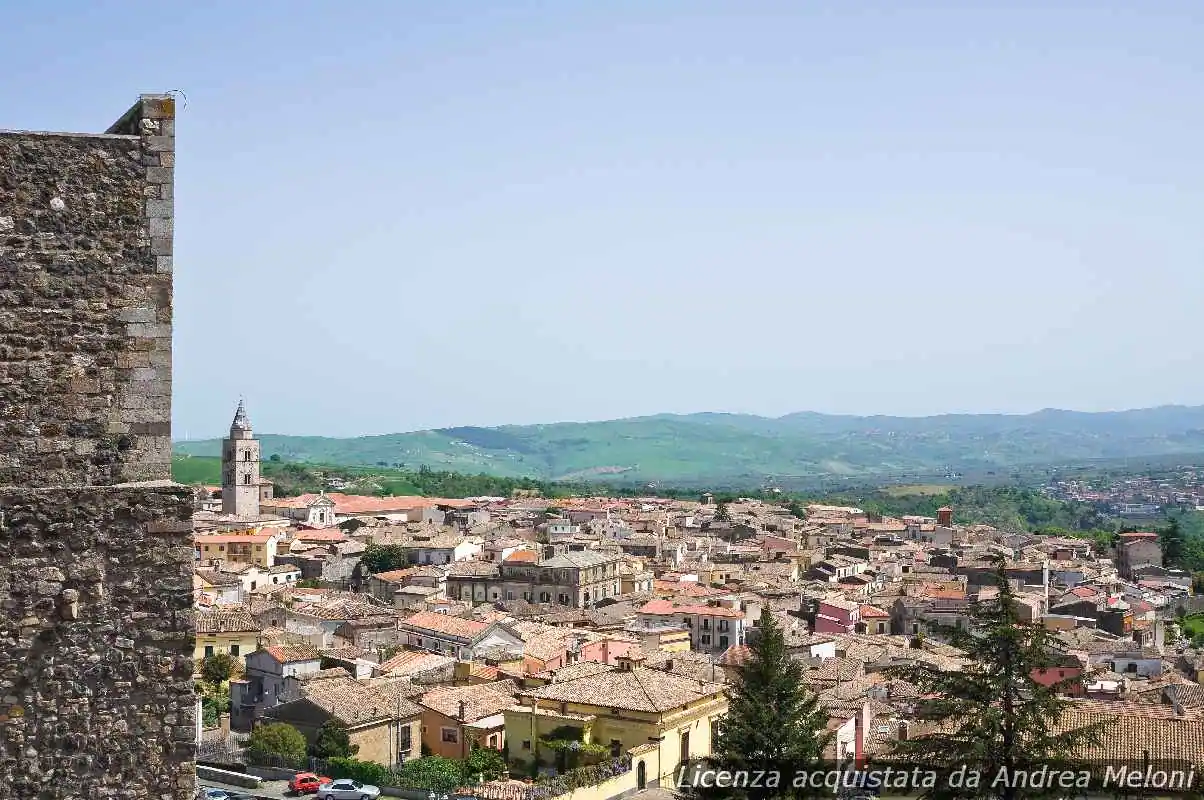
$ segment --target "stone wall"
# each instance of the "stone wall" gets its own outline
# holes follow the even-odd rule
[[[0,766],[0,798],[64,797],[187,798],[194,792],[195,704],[192,681],[194,636],[190,609],[193,548],[191,541],[192,493],[182,486],[101,488],[0,489]]]
[[[38,486],[110,483],[170,478],[170,404],[174,131],[174,101],[168,97],[141,100],[107,135],[0,132],[0,425],[0,485]]]
[[[192,681],[195,630],[192,618],[192,492],[170,482],[170,427],[174,102],[169,96],[146,95],[105,134],[67,134],[0,131],[0,798],[125,798],[165,800],[191,798],[195,788],[196,702]]]

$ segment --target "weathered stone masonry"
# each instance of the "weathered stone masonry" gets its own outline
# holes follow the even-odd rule
[[[170,96],[146,95],[104,135],[0,131],[0,798],[190,798],[194,790],[196,710],[192,681],[191,559],[191,493],[170,483],[170,430],[174,103]]]

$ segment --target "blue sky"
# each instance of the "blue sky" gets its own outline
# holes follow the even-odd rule
[[[101,131],[142,92],[182,89],[188,97],[178,121],[174,433],[195,438],[222,431],[243,394],[259,431],[339,435],[445,426],[599,419],[669,411],[927,413],[1068,408],[1095,410],[1204,401],[1204,139],[1204,6],[1197,2],[1102,3],[494,2],[4,2],[0,35],[0,127]]]

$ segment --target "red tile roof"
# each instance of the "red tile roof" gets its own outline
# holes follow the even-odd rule
[[[438,506],[461,508],[475,505],[468,500],[414,496],[398,496],[384,497],[353,495],[333,492],[323,495],[328,499],[334,503],[336,513],[343,515],[362,515],[405,511]],[[275,499],[262,502],[266,507],[306,508],[322,495],[309,493],[288,499]]]
[[[348,537],[340,531],[336,530],[297,530],[294,534],[294,539],[299,541],[318,542],[343,542],[348,540]]]
[[[519,550],[510,554],[504,559],[504,563],[535,563],[539,561],[539,554],[532,550]]]
[[[862,619],[871,618],[889,618],[891,614],[875,606],[867,604],[860,604],[860,615]]]
[[[637,610],[638,613],[662,616],[669,616],[687,614],[703,615],[717,617],[744,618],[743,612],[728,607],[704,605],[678,605],[667,599],[656,599],[649,602]]]
[[[447,635],[470,640],[489,627],[488,623],[453,616],[436,612],[427,612],[423,611],[402,620],[402,624]]]

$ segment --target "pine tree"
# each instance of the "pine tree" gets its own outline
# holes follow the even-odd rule
[[[739,669],[729,692],[729,711],[720,722],[708,766],[722,770],[779,771],[782,785],[776,788],[752,788],[705,793],[709,796],[741,796],[756,800],[777,797],[799,797],[801,793],[791,788],[794,773],[821,759],[833,735],[827,731],[828,713],[818,704],[818,699],[803,686],[803,666],[787,652],[783,633],[767,607],[762,613],[757,637],[751,646],[748,659]]]
[[[991,785],[1003,768],[1009,776],[1022,769],[1058,764],[1065,768],[1083,767],[1074,757],[1086,745],[1098,743],[1103,732],[1098,725],[1066,730],[1060,721],[1071,702],[1065,694],[1083,679],[1072,676],[1046,686],[1033,676],[1062,666],[1051,632],[1038,622],[1025,621],[1000,561],[994,573],[998,596],[972,603],[968,629],[944,628],[948,643],[964,651],[967,662],[961,670],[945,670],[924,661],[888,667],[885,675],[913,683],[926,699],[920,707],[921,726],[935,729],[895,742],[893,757],[910,762],[952,768],[964,764],[982,774],[981,786],[947,793],[959,797],[993,797],[1007,800],[1044,794],[1009,785]],[[946,797],[939,789],[928,793],[929,797]]]

